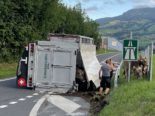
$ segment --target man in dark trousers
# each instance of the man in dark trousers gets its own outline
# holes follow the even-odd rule
[[[103,91],[105,87],[104,95],[105,95],[109,94],[111,86],[110,72],[111,70],[109,64],[109,60],[106,60],[106,62],[103,62],[101,67],[99,71],[99,77],[101,81],[100,84],[99,94],[102,95],[103,95]]]

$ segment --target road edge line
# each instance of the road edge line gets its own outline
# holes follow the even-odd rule
[[[108,53],[96,54],[96,56],[100,56],[108,54],[118,53],[120,52],[108,52]]]
[[[2,82],[15,79],[17,77],[10,77],[12,78],[4,79],[0,79],[0,82]]]
[[[49,96],[50,95],[46,95],[44,96],[40,99],[38,101],[34,106],[30,112],[29,116],[37,116],[38,111],[41,106],[44,102]]]

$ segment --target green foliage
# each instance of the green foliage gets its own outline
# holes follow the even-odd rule
[[[127,81],[125,78],[125,77],[120,76],[119,80],[119,84],[118,88],[113,90],[111,94],[111,97],[110,104],[102,110],[99,114],[99,116],[137,116],[154,116],[155,114],[155,76],[155,54],[153,57],[153,71],[152,82],[147,81],[146,79],[138,80],[132,77],[130,83],[127,83]],[[121,72],[122,74],[122,69]]]
[[[155,104],[155,82],[149,82],[145,80],[135,80],[128,83],[126,81],[126,83],[120,86],[112,92],[111,96],[111,100],[109,105],[102,110],[99,115],[100,116],[137,116],[154,116],[155,114],[155,108],[154,110]]]
[[[16,72],[17,64],[18,63],[0,63],[0,79],[11,77],[16,75],[15,72]]]
[[[152,78],[154,82],[155,80],[155,53],[153,56],[153,65],[152,74]]]
[[[78,4],[73,8],[69,8],[60,2],[60,0],[1,0],[0,3],[0,17],[1,15],[0,22],[0,62],[4,61],[17,60],[19,57],[25,45],[30,42],[34,42],[36,40],[46,40],[48,33],[61,33],[74,34],[83,35],[91,37],[93,37],[96,45],[99,45],[100,40],[98,30],[97,32],[98,27],[97,23],[89,19],[82,10],[80,4]]]
[[[155,20],[154,16],[155,8],[142,8],[140,9],[133,9],[126,12],[119,16],[110,18],[105,18],[96,20],[100,25],[100,30],[99,28],[100,34],[102,34],[104,36],[110,36],[115,37],[120,40],[122,40],[130,37],[130,33],[132,30],[133,34],[133,38],[136,39],[140,40],[142,42],[138,45],[143,48],[147,45],[151,43],[152,40],[155,41],[154,37],[155,35]],[[147,44],[144,42],[143,41],[143,40],[147,40]]]

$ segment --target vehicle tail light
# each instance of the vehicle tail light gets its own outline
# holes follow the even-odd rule
[[[33,53],[34,51],[34,44],[31,44],[30,47],[30,52]]]
[[[32,86],[32,77],[30,77],[28,81],[29,81],[29,86]]]
[[[22,87],[26,86],[26,81],[24,77],[20,77],[18,80],[18,86]]]

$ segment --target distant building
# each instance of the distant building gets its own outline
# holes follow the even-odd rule
[[[123,46],[121,42],[120,42],[116,39],[112,37],[110,37],[102,36],[101,38],[102,40],[101,41],[100,48],[111,49],[117,50],[118,51],[122,51],[123,50]]]
[[[103,48],[107,49],[108,47],[108,37],[106,37],[102,36],[101,39],[100,49],[101,48]]]

